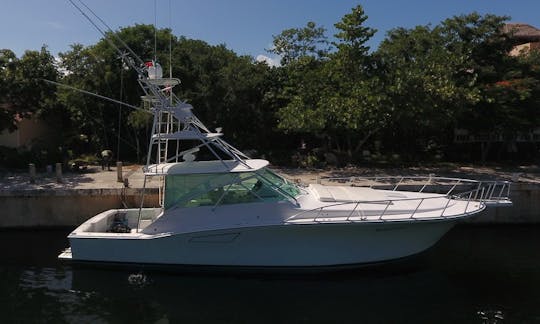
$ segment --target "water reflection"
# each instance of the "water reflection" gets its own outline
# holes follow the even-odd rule
[[[332,274],[287,275],[233,274],[194,274],[138,269],[110,269],[60,264],[54,259],[58,251],[50,248],[61,244],[52,243],[35,251],[20,254],[43,256],[35,261],[17,262],[12,258],[4,258],[11,261],[0,265],[0,310],[7,321],[86,322],[174,323],[179,322],[365,322],[472,322],[481,323],[530,322],[540,321],[540,312],[537,307],[540,300],[540,262],[536,256],[536,250],[540,243],[540,229],[516,227],[506,228],[487,228],[467,227],[454,230],[432,250],[419,258],[386,266]],[[32,243],[30,237],[23,234],[27,244]],[[50,233],[49,241],[58,234]]]
[[[491,324],[502,323],[504,319],[503,312],[499,310],[487,310],[483,311],[478,311],[477,314],[483,323],[489,323]]]

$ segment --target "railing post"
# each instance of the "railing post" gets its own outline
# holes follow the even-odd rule
[[[399,186],[402,182],[404,178],[405,177],[401,177],[399,181],[395,186],[392,191],[396,191]]]
[[[467,213],[468,207],[472,197],[472,191],[471,193],[470,191],[469,196],[467,200],[467,203],[465,207],[464,213]]]
[[[60,163],[56,163],[56,179],[58,183],[62,183],[62,164]]]
[[[496,187],[496,183],[492,183],[488,189],[489,190],[488,192],[489,196],[488,196],[490,200],[491,200],[495,191]]]
[[[354,212],[355,212],[358,207],[358,206],[360,203],[360,201],[358,201],[355,206],[355,207],[348,216],[346,220],[349,221],[350,221],[350,218]]]
[[[317,222],[317,220],[323,209],[323,207],[318,208],[319,210],[315,218],[314,217],[314,222]]]
[[[483,182],[479,182],[478,187],[475,192],[475,196],[474,198],[476,201],[479,191],[480,193],[480,189],[483,189]],[[483,190],[482,193],[483,195]],[[472,192],[471,193],[472,195]]]
[[[392,200],[389,200],[385,208],[379,217],[379,220],[382,220],[382,218],[386,212],[388,208],[392,202]]]
[[[446,197],[448,201],[447,202],[445,206],[442,211],[441,216],[442,217],[444,217],[444,213],[446,210],[451,200],[451,197]]]
[[[499,194],[497,198],[498,198],[499,201],[502,196],[504,191],[504,190],[506,186],[506,183],[502,183],[501,188]]]
[[[428,180],[427,181],[420,190],[419,192],[421,193],[425,189],[428,184],[431,184],[431,179],[432,181],[433,174],[429,174]]]
[[[35,164],[31,163],[29,165],[29,174],[30,178],[29,182],[33,184],[34,182],[35,184],[36,172]]]
[[[459,179],[446,194],[447,195],[449,195],[457,186],[458,185],[460,184],[461,180],[462,179]]]
[[[413,213],[412,213],[410,218],[413,219],[414,219],[414,216],[417,211],[418,210],[420,206],[423,202],[425,198],[422,198],[416,208]]]
[[[484,194],[485,188],[482,188],[481,197],[480,202],[481,204],[484,199],[482,198],[484,198]]]
[[[117,167],[117,182],[123,182],[122,164],[122,162],[121,161],[117,161],[116,165]]]

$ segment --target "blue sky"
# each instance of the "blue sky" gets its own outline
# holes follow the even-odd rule
[[[335,32],[333,25],[354,6],[361,4],[369,18],[366,25],[379,30],[369,44],[375,49],[388,30],[398,27],[413,27],[417,25],[435,24],[452,16],[476,11],[483,14],[488,13],[512,16],[511,22],[525,22],[540,28],[540,0],[448,0],[444,1],[432,0],[367,0],[363,1],[341,0],[161,0],[157,0],[157,26],[169,28],[169,18],[174,34],[206,41],[211,44],[224,44],[239,54],[273,56],[264,50],[271,46],[273,36],[287,28],[304,26],[308,21],[314,21],[328,29],[328,36]],[[79,43],[86,45],[94,44],[101,36],[71,5],[67,0],[0,0],[4,7],[0,12],[0,48],[10,48],[20,57],[27,49],[39,49],[43,44],[47,44],[52,54],[68,50],[70,44]],[[86,4],[114,29],[139,23],[154,24],[154,0],[85,0]],[[169,16],[169,2],[172,9]]]

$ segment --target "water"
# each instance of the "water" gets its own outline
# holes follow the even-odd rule
[[[134,269],[115,270],[73,266],[60,263],[55,259],[58,252],[66,246],[65,231],[0,231],[0,323],[194,323],[296,323],[300,322],[337,323],[540,323],[540,227],[528,226],[467,227],[461,226],[452,230],[431,250],[419,257],[379,267],[329,274],[294,275],[228,274],[192,274]]]

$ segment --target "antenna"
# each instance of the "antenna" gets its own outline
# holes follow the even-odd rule
[[[168,13],[169,23],[169,78],[172,79],[172,31],[171,12],[171,0],[169,0],[169,9]],[[173,93],[171,89],[170,96],[170,101],[172,105],[173,99]]]
[[[172,29],[171,10],[172,12],[171,4],[171,0],[169,0],[169,9],[168,13],[169,23],[169,78],[173,79],[172,78]]]
[[[157,0],[154,0],[154,62],[157,62]]]
[[[138,64],[140,65],[144,64],[144,62],[108,25],[90,8],[81,0],[77,0],[87,11],[103,24],[110,34],[126,49],[136,59]],[[85,11],[72,0],[68,0],[96,29],[113,48],[117,51],[119,55],[124,56],[126,55],[120,49],[101,28],[92,20]],[[128,64],[130,64],[133,68],[137,70],[137,66],[131,60],[127,60]]]

